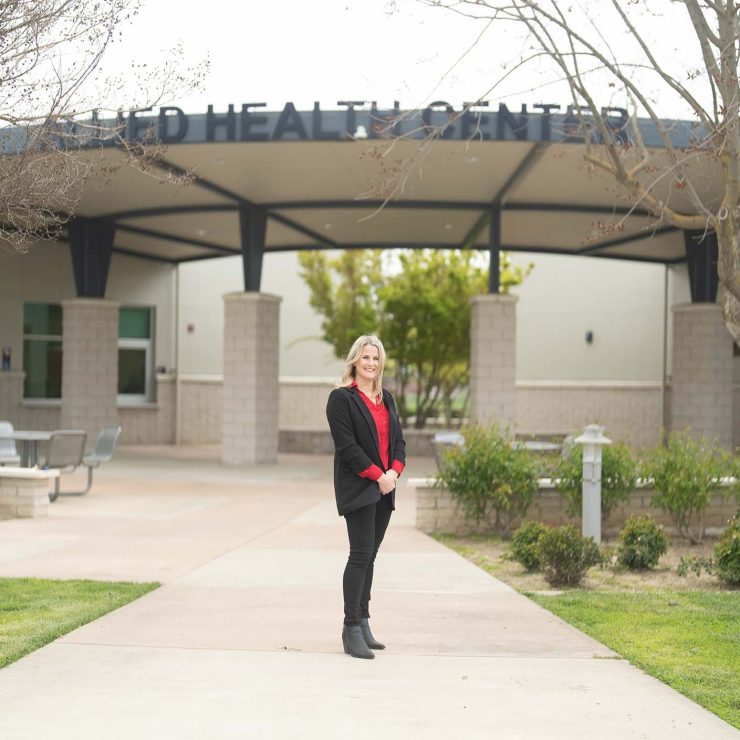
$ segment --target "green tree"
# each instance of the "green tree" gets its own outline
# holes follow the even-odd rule
[[[332,348],[336,357],[340,359],[345,358],[355,339],[360,335],[378,332],[379,320],[378,288],[382,285],[381,254],[380,250],[349,250],[332,259],[323,251],[309,251],[299,252],[300,273],[310,289],[309,303],[322,317],[322,337]]]
[[[456,390],[467,383],[469,360],[470,298],[487,290],[487,271],[475,264],[475,254],[468,251],[446,252],[426,250],[405,252],[399,256],[401,270],[389,279],[379,291],[382,317],[380,327],[395,376],[396,388],[399,398],[399,412],[405,421],[410,414],[408,389],[413,388],[415,399],[414,410],[416,428],[423,428],[427,418],[435,413],[441,403],[447,406],[448,415],[451,415],[452,397]]]
[[[450,424],[453,399],[467,383],[469,359],[470,299],[487,291],[487,268],[483,268],[480,253],[470,250],[429,250],[401,251],[397,261],[384,260],[379,250],[355,250],[333,258],[320,251],[299,253],[301,274],[310,289],[310,304],[322,317],[322,337],[333,349],[337,358],[344,358],[356,336],[376,331],[383,339],[389,358],[387,373],[394,375],[398,407],[404,424],[414,415],[416,428],[422,428],[429,417],[443,410]],[[523,268],[513,267],[509,255],[504,253],[501,262],[500,283],[503,292],[520,283],[532,267]]]

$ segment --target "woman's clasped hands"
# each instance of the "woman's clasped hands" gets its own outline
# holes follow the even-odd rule
[[[389,470],[382,475],[377,481],[382,495],[386,495],[395,490],[397,475],[395,471]]]

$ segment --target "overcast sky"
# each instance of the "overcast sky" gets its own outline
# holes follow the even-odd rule
[[[210,58],[210,71],[200,91],[179,94],[167,103],[178,104],[188,112],[203,112],[209,102],[223,110],[228,103],[265,102],[270,110],[281,109],[285,101],[293,101],[299,109],[308,109],[318,100],[324,108],[335,108],[338,99],[377,100],[380,107],[391,107],[395,99],[405,108],[416,108],[432,100],[444,99],[456,106],[484,96],[493,101],[504,100],[517,108],[522,103],[568,101],[568,89],[549,84],[554,75],[530,66],[487,96],[488,87],[527,49],[522,32],[509,24],[497,24],[489,29],[476,47],[475,42],[485,24],[458,16],[445,10],[425,7],[413,0],[247,0],[238,3],[231,0],[182,0],[178,3],[145,0],[138,18],[124,29],[123,41],[112,48],[105,61],[108,69],[125,69],[131,60],[161,65],[167,50],[181,41],[187,63]],[[665,50],[674,65],[686,65],[696,42],[663,15],[657,17],[643,10],[641,26],[655,50]],[[600,10],[611,5],[605,0],[588,0],[587,6],[599,29],[618,50],[626,47],[625,35]],[[640,8],[658,7],[678,14],[680,3],[651,0],[639,4]],[[473,46],[473,50],[450,72],[463,53]],[[624,104],[624,100],[605,99],[602,104]],[[615,94],[604,87],[604,97]],[[676,33],[665,34],[669,25]]]

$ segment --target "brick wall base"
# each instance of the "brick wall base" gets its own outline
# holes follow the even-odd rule
[[[416,527],[427,533],[448,533],[457,534],[488,533],[492,530],[489,525],[466,522],[463,514],[447,489],[420,485],[416,490]],[[640,489],[631,493],[627,502],[612,513],[604,533],[608,535],[617,535],[629,515],[649,515],[657,522],[664,525],[668,534],[677,534],[668,515],[650,505],[652,494],[651,489]],[[575,518],[569,517],[566,510],[567,504],[565,497],[554,488],[542,488],[535,496],[526,516],[526,521],[539,521],[550,526],[573,524],[580,528],[580,517]],[[707,534],[717,533],[726,526],[727,521],[735,514],[737,507],[733,497],[727,498],[720,492],[715,492],[703,519]],[[512,528],[511,532],[522,522],[516,522]]]
[[[0,519],[19,518],[34,518],[48,516],[50,482],[59,475],[59,471],[35,471],[24,468],[0,467]]]

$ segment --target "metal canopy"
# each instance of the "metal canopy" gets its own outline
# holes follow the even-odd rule
[[[511,251],[567,254],[666,263],[686,260],[683,234],[669,227],[655,228],[655,219],[628,199],[607,174],[585,168],[582,143],[551,133],[558,130],[556,117],[551,115],[547,130],[531,113],[527,140],[507,128],[499,138],[447,138],[425,147],[419,138],[388,140],[355,137],[335,130],[347,112],[326,112],[322,125],[338,135],[332,141],[300,136],[297,120],[316,126],[315,111],[284,119],[280,141],[265,133],[264,140],[236,140],[237,132],[212,115],[190,116],[181,141],[168,144],[161,169],[195,173],[187,185],[162,184],[154,173],[146,173],[124,165],[111,172],[124,158],[114,147],[85,154],[103,161],[105,174],[91,179],[85,187],[79,211],[82,217],[112,219],[116,227],[113,251],[173,263],[241,254],[240,212],[258,207],[266,212],[265,253],[297,249],[410,248],[491,248],[490,224],[500,228],[500,248]],[[689,166],[710,192],[719,186],[713,163],[697,156]],[[662,196],[680,211],[692,211],[684,193],[666,186]],[[397,180],[409,163],[413,163],[401,190],[384,202],[384,184]],[[282,113],[262,114],[267,130],[274,132]],[[137,118],[135,133],[143,131],[145,119]],[[209,128],[209,116],[217,123]]]

